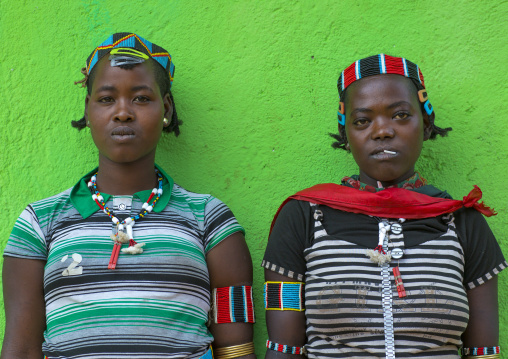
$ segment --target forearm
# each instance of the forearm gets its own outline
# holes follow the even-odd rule
[[[3,267],[3,289],[6,320],[5,333],[2,348],[1,359],[43,359],[42,344],[44,339],[43,334],[46,326],[45,307],[43,292],[43,273],[45,262],[37,260],[24,259],[9,257],[5,257]]]
[[[265,359],[299,359],[306,358],[306,356],[304,355],[299,355],[283,353],[277,351],[271,350],[267,350],[266,352]]]
[[[481,285],[467,292],[470,313],[468,326],[462,337],[464,347],[493,347],[499,345],[499,327],[498,304],[498,299],[497,276],[494,276],[493,278]]]
[[[303,348],[306,342],[306,323],[305,312],[301,310],[266,310],[266,318],[270,348],[267,349],[265,358],[305,358],[304,352]],[[265,269],[265,280],[269,282],[277,288],[279,286],[275,283],[284,283],[289,282],[294,285],[294,279],[286,277]],[[282,294],[278,292],[272,293],[273,287],[267,287],[271,284],[266,284],[266,290],[268,297],[264,301],[272,302],[271,296],[279,297]],[[302,352],[302,354],[293,354],[281,352],[283,351]],[[299,308],[304,308],[304,304],[301,302]],[[293,349],[287,348],[292,346]]]
[[[215,324],[215,323],[211,325],[210,330],[214,337],[213,348],[215,353],[217,353],[217,349],[232,347],[253,342],[253,326],[249,323],[231,323]],[[253,354],[249,354],[251,355],[239,356],[236,358],[241,358],[250,359],[257,357]],[[220,356],[215,355],[213,356],[220,359]]]
[[[464,348],[469,348],[472,353],[468,355],[473,355],[474,348],[479,348],[481,350],[487,346],[487,354],[480,353],[476,355],[492,355],[496,353],[491,349],[498,346],[499,342],[499,328],[498,303],[497,276],[494,276],[493,278],[481,285],[467,292],[470,313],[468,326],[462,337]],[[474,356],[462,356],[463,359],[474,358]]]
[[[214,318],[209,330],[214,337],[213,347],[215,359],[228,358],[237,358],[252,359],[256,358],[253,347],[253,323],[254,315],[253,311],[251,287],[252,283],[252,263],[248,248],[241,233],[235,233],[224,240],[207,255],[207,262],[212,292],[212,304],[214,308]],[[245,312],[235,310],[231,319],[229,313],[232,303],[236,303],[234,307],[244,308]],[[230,290],[231,286],[236,288]]]
[[[0,359],[39,359],[44,358],[42,351],[42,344],[40,349],[35,349],[23,348],[23,345],[11,345],[12,341],[4,339],[4,344],[2,348]]]

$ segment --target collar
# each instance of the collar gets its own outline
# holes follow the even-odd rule
[[[386,189],[382,187],[377,188],[370,185],[364,183],[359,180],[359,175],[354,175],[350,177],[344,177],[341,182],[342,185],[360,190],[374,193],[382,190]],[[392,188],[415,189],[427,185],[427,180],[421,176],[417,171],[411,177],[394,185],[387,187],[386,188]]]
[[[95,168],[80,179],[72,189],[71,191],[70,198],[71,202],[83,218],[87,218],[100,209],[93,200],[89,189],[88,188],[88,182],[92,176],[97,172],[98,168]],[[155,164],[155,167],[159,170],[163,177],[163,193],[153,209],[154,212],[161,212],[167,205],[170,199],[174,182],[172,178],[159,166]],[[144,190],[133,194],[133,197],[139,198],[142,202],[146,202],[150,195],[152,190]],[[107,202],[112,195],[100,192],[104,196],[104,201]]]

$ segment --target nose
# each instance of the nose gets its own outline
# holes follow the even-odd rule
[[[373,120],[371,135],[372,139],[379,139],[381,140],[389,138],[393,138],[395,134],[395,131],[391,119],[380,118]]]
[[[116,102],[116,106],[114,114],[114,120],[124,122],[131,121],[134,119],[134,115],[132,109],[131,111],[130,102],[127,100],[119,100]]]

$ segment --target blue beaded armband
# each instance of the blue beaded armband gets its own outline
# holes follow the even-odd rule
[[[264,285],[264,294],[265,310],[284,310],[303,311],[305,310],[304,303],[304,283],[300,282],[283,282],[267,281]]]

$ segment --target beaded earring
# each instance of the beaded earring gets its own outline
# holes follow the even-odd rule
[[[338,121],[339,125],[345,126],[345,115],[344,106],[344,102],[340,102],[339,104],[339,108],[337,113],[338,117]]]
[[[424,104],[424,108],[428,116],[429,115],[430,116],[432,114],[433,110],[433,108],[428,99],[428,97],[426,89],[423,89],[419,91],[418,92],[419,101]]]

